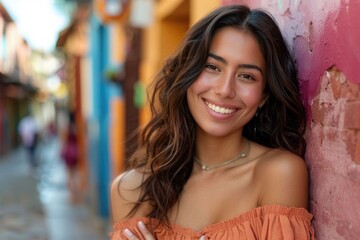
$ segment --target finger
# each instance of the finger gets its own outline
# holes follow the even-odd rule
[[[149,231],[145,225],[142,221],[139,221],[137,224],[138,227],[140,231],[146,240],[155,240],[155,239],[151,233]]]
[[[200,240],[206,240],[206,238],[203,234],[199,239]]]
[[[139,240],[129,229],[125,229],[123,232],[127,239],[130,240]]]

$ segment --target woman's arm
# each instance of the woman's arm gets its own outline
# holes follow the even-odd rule
[[[113,222],[115,223],[125,219],[131,217],[145,216],[144,206],[140,206],[140,207],[133,215],[129,215],[134,205],[139,199],[141,191],[140,186],[143,180],[144,176],[143,174],[136,170],[131,170],[123,173],[114,179],[111,186],[111,211]]]
[[[112,182],[111,189],[111,210],[113,222],[116,223],[125,219],[133,217],[141,217],[146,215],[146,206],[142,205],[137,211],[130,215],[131,211],[135,204],[139,199],[141,192],[140,186],[144,179],[145,175],[136,170],[132,170],[125,172],[119,176]],[[137,226],[141,233],[142,234],[141,239],[151,240],[155,239],[147,228],[143,222],[138,222]],[[129,240],[138,240],[140,236],[137,236],[127,228],[123,232],[124,236]]]

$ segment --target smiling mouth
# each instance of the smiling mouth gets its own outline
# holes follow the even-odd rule
[[[210,103],[206,101],[205,100],[206,105],[213,111],[217,113],[224,114],[230,114],[236,111],[236,109],[232,108],[226,108],[218,106],[214,104]]]

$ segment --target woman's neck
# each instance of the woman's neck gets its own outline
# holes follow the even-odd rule
[[[198,133],[196,141],[196,155],[195,157],[205,164],[210,165],[219,164],[235,157],[246,148],[246,139],[239,133],[234,134],[223,137],[211,136],[206,134]]]

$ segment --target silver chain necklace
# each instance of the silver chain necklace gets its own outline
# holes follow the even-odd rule
[[[204,163],[194,156],[194,160],[200,165],[202,170],[206,171],[222,167],[228,165],[241,159],[247,157],[248,153],[249,155],[250,147],[250,141],[248,140],[246,140],[246,148],[243,150],[241,152],[238,156],[232,159],[221,163],[217,165],[214,165],[210,166]]]

